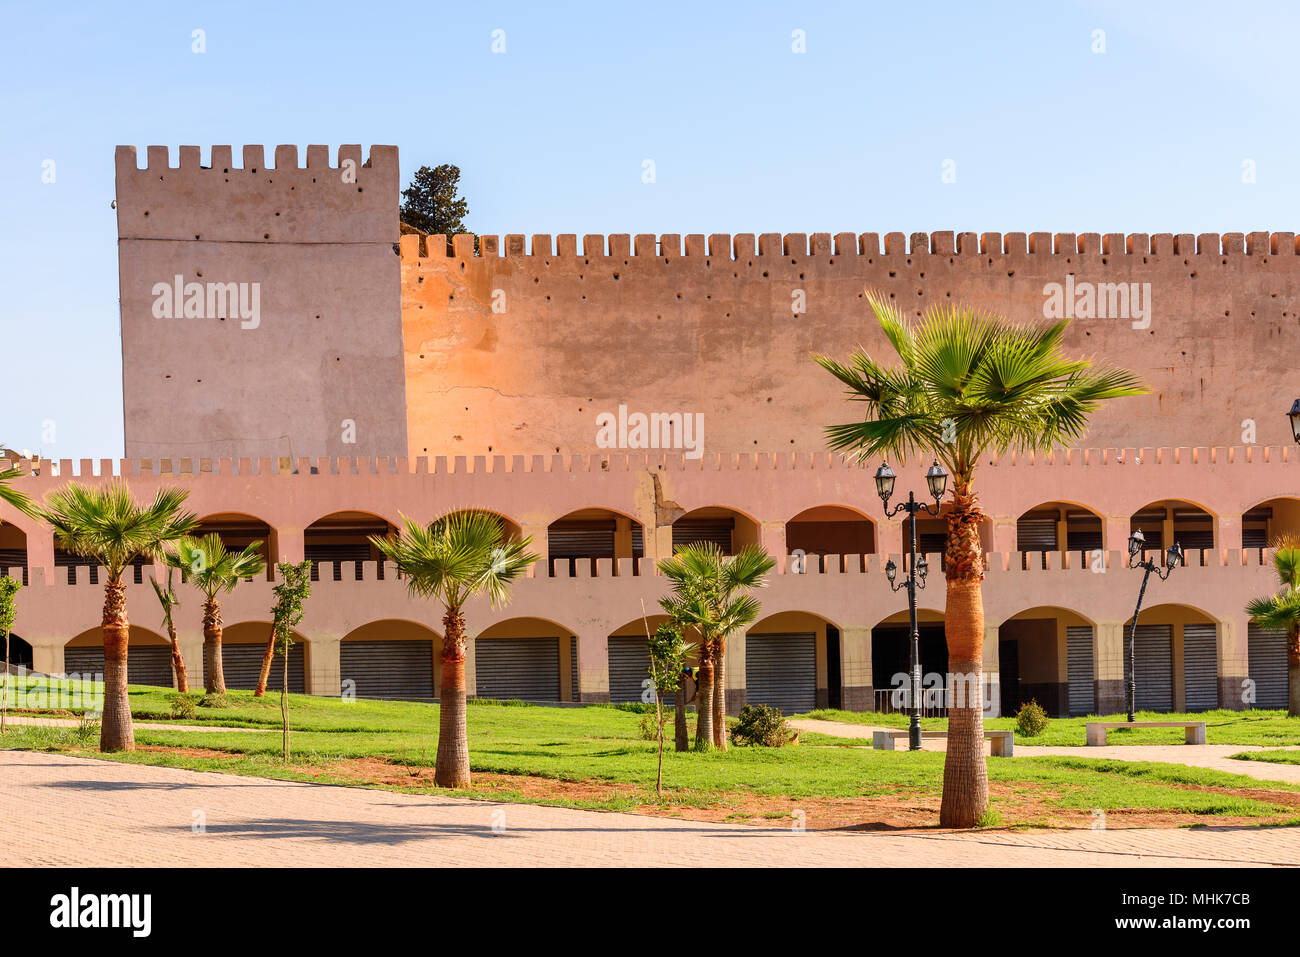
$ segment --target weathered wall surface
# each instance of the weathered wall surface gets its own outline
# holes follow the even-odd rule
[[[138,169],[135,147],[119,147],[116,156],[126,455],[131,456],[229,456],[402,455],[406,440],[396,211],[399,177],[396,147],[376,146],[364,162],[360,146],[342,146],[332,167],[326,146],[308,146],[306,166],[299,166],[297,147],[276,147],[274,168],[267,168],[262,147],[244,147],[241,169],[234,166],[230,148],[216,146],[209,167],[202,167],[198,147],[180,147],[178,168],[169,165],[167,147],[148,147],[147,169]],[[223,295],[209,298],[210,284],[234,283],[246,310],[237,314]],[[161,286],[172,287],[181,275],[181,300]]]
[[[405,332],[410,455],[596,451],[596,415],[602,412],[698,412],[704,415],[704,450],[714,452],[824,449],[823,426],[855,418],[837,383],[808,358],[816,350],[844,359],[858,344],[881,356],[890,354],[862,294],[866,286],[893,296],[912,314],[936,303],[959,301],[997,311],[1019,321],[1043,320],[1048,283],[1073,284],[1076,300],[1101,283],[1138,283],[1141,313],[1131,301],[1124,317],[1076,317],[1064,341],[1067,352],[1132,369],[1153,389],[1149,396],[1117,401],[1094,418],[1090,434],[1077,444],[1124,447],[1290,443],[1285,413],[1296,390],[1295,358],[1300,352],[1300,261],[1294,233],[1205,235],[913,234],[868,234],[712,235],[678,236],[538,236],[482,237],[480,256],[463,236],[449,257],[440,238],[427,242],[434,255],[421,255],[417,236],[402,242],[402,313]],[[1242,436],[1246,418],[1256,420],[1256,434]],[[791,310],[801,294],[807,311]]]

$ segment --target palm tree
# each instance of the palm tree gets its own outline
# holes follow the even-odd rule
[[[509,600],[509,587],[539,557],[527,551],[532,539],[508,540],[500,518],[478,510],[454,513],[423,526],[402,515],[405,530],[394,539],[371,535],[370,540],[388,560],[395,562],[414,595],[436,599],[444,606],[441,685],[439,707],[440,725],[434,782],[443,787],[460,788],[470,785],[465,676],[465,635],[464,604],[475,595],[485,593],[494,606]]]
[[[106,568],[105,599],[101,624],[104,649],[104,698],[100,746],[103,751],[134,750],[134,739],[127,691],[129,628],[123,572],[138,556],[161,557],[165,544],[191,531],[197,520],[194,514],[180,511],[189,490],[174,488],[160,488],[151,504],[141,506],[133,498],[125,481],[113,480],[105,485],[93,487],[72,483],[49,494],[46,505],[38,510],[39,516],[53,527],[56,543],[65,550],[95,560]]]
[[[27,473],[21,468],[16,466],[0,470],[0,502],[7,504],[28,516],[35,516],[36,509],[29,495],[12,487],[10,483],[13,479],[21,477]]]
[[[1289,693],[1288,698],[1288,716],[1300,716],[1300,536],[1288,534],[1279,537],[1274,544],[1273,563],[1282,588],[1280,593],[1264,598],[1252,599],[1245,608],[1251,620],[1265,628],[1285,631],[1287,636]]]
[[[168,552],[166,558],[168,564],[181,570],[183,577],[203,591],[204,675],[205,691],[210,694],[224,694],[226,690],[224,679],[222,652],[223,633],[219,595],[232,592],[241,579],[257,575],[265,570],[265,561],[259,551],[262,542],[255,541],[238,553],[228,551],[218,533],[212,532],[200,538],[185,536],[176,542],[174,551]]]
[[[843,365],[822,355],[814,359],[846,386],[851,400],[865,403],[866,420],[827,427],[826,434],[832,449],[852,451],[862,458],[877,455],[936,457],[953,475],[953,502],[947,517],[945,633],[949,652],[949,724],[940,825],[971,828],[987,810],[987,773],[983,753],[981,674],[983,658],[984,621],[981,584],[985,565],[979,535],[981,514],[974,487],[975,467],[984,458],[1011,450],[1046,451],[1084,436],[1089,416],[1107,399],[1142,394],[1147,391],[1131,373],[1121,370],[1094,370],[1089,360],[1068,359],[1059,350],[1068,322],[1031,326],[1014,324],[998,316],[955,304],[933,305],[914,326],[888,298],[868,292],[867,300],[902,365],[888,368],[860,349]]]
[[[167,585],[163,586],[154,578],[150,580],[163,612],[163,624],[170,642],[172,662],[178,692],[182,694],[188,693],[188,680],[187,671],[180,648],[171,608],[179,605],[173,586],[173,568],[169,567]]]
[[[726,639],[729,634],[757,621],[759,606],[758,600],[743,592],[766,585],[765,575],[776,564],[766,551],[757,545],[747,545],[735,556],[726,557],[716,543],[702,542],[684,546],[673,556],[659,562],[658,568],[673,584],[673,594],[660,599],[661,607],[680,624],[697,628],[701,635],[701,696],[698,702],[697,749],[704,750],[710,744],[724,751],[727,747],[726,726],[725,671]]]

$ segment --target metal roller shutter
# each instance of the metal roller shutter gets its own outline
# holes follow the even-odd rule
[[[1172,652],[1172,625],[1143,625],[1139,624],[1136,631],[1135,653],[1136,657],[1136,707],[1140,710],[1169,712],[1173,707]],[[1124,637],[1124,658],[1126,687],[1130,670],[1129,647],[1129,632],[1126,627]]]
[[[259,676],[266,644],[258,643],[222,644],[222,668],[227,688],[235,690],[254,690]],[[305,663],[304,645],[299,641],[290,647],[288,683],[290,693],[305,693]],[[268,679],[268,690],[279,691],[282,685],[284,658],[277,649],[274,656]]]
[[[674,551],[687,544],[710,541],[715,543],[727,554],[731,554],[734,525],[734,518],[723,519],[681,519],[672,526],[673,547]]]
[[[551,559],[583,557],[613,557],[615,550],[615,520],[609,519],[585,521],[575,520],[553,522],[548,530],[548,554]]]
[[[576,702],[580,701],[580,690],[578,661],[577,640],[576,636],[570,636],[570,662],[571,692],[571,701]]]
[[[1058,514],[1054,512],[1046,512],[1028,513],[1020,518],[1017,523],[1017,550],[1023,553],[1043,553],[1057,550],[1057,530]],[[1022,567],[1027,567],[1031,555],[1022,555]],[[1046,556],[1042,554],[1039,559],[1046,568]]]
[[[608,644],[610,700],[614,703],[631,702],[641,702],[645,680],[649,679],[649,657],[645,639],[640,637],[610,637]]]
[[[342,681],[354,681],[357,697],[429,701],[434,699],[433,640],[341,641],[340,646],[340,674]]]
[[[143,646],[128,646],[128,683],[134,685],[146,685],[168,688],[174,687],[171,663],[170,647],[164,646]],[[65,647],[64,673],[91,674],[102,674],[104,670],[104,658],[102,646]]]
[[[1251,621],[1248,625],[1248,666],[1250,679],[1254,682],[1256,698],[1254,707],[1261,709],[1287,708],[1288,704],[1289,681],[1286,636],[1284,632],[1267,631]]]
[[[779,708],[787,715],[807,712],[816,708],[816,643],[815,634],[797,634],[749,635],[746,640],[746,701],[751,704],[764,704]]]
[[[1067,666],[1069,711],[1071,716],[1087,715],[1095,712],[1095,685],[1093,631],[1092,626],[1068,626],[1067,631]]]
[[[475,645],[477,696],[484,698],[529,700],[534,701],[560,701],[559,656],[559,638],[488,638],[477,640]]]
[[[1212,710],[1218,707],[1217,633],[1214,623],[1184,624],[1183,643],[1185,694],[1185,707],[1188,712]]]
[[[326,567],[326,574],[336,581],[342,581],[344,573],[350,573],[355,580],[361,580],[362,574],[361,566],[355,563],[369,561],[372,553],[368,542],[355,544],[323,544],[317,545],[307,544],[304,549],[304,558],[313,562],[312,573],[312,580],[319,580],[320,564],[324,563]]]

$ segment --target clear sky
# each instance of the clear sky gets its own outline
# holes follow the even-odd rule
[[[0,253],[4,282],[0,443],[57,458],[121,457],[122,413],[113,173],[114,145],[209,145],[350,143],[399,145],[404,179],[420,164],[459,164],[472,230],[493,234],[932,231],[1203,232],[1297,230],[1300,181],[1294,60],[1300,14],[1288,4],[1172,2],[777,2],[277,3],[17,3],[0,1]],[[655,161],[655,183],[641,182],[645,159]],[[207,52],[192,52],[194,30],[203,29]],[[492,52],[495,30],[504,31],[505,52]],[[956,181],[942,181],[947,159]],[[1242,182],[1248,160],[1256,182]],[[42,182],[52,159],[55,182]]]

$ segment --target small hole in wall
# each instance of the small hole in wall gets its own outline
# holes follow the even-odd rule
[[[167,374],[166,373],[165,378],[168,379],[172,378],[171,374]]]
[[[363,192],[363,188],[359,187],[357,189],[358,194],[359,193]]]
[[[763,279],[764,278],[768,278],[769,274],[766,270],[762,274]]]
[[[147,211],[145,211],[143,215],[146,217],[150,216],[149,215],[149,212]]]
[[[270,239],[270,234],[268,233],[266,234],[264,234],[264,239]]]

